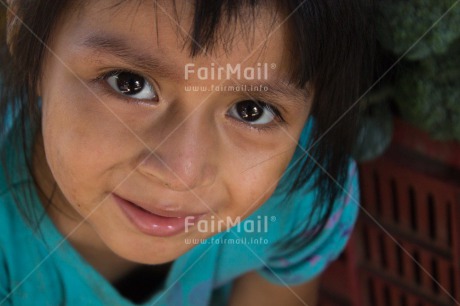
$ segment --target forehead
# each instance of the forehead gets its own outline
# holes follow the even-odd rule
[[[233,17],[222,15],[216,29],[209,29],[200,17],[195,17],[195,8],[192,1],[89,1],[84,5],[64,16],[54,34],[58,36],[57,41],[64,42],[67,46],[84,45],[86,41],[96,38],[113,38],[141,52],[154,52],[178,64],[184,64],[191,61],[190,50],[191,44],[196,43],[199,49],[198,56],[192,58],[194,62],[202,60],[220,61],[225,60],[224,64],[243,61],[249,65],[261,62],[278,63],[280,67],[286,67],[283,62],[286,42],[286,25],[282,22],[275,9],[263,6],[255,8],[244,7]],[[202,33],[208,34],[212,32],[216,43],[210,49],[208,42],[202,43],[198,42],[193,34],[197,27],[203,29]]]

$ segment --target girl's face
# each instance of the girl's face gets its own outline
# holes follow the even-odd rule
[[[112,1],[92,1],[72,16],[60,19],[49,45],[53,53],[47,57],[39,90],[42,98],[43,126],[43,140],[46,160],[34,166],[44,173],[51,170],[48,178],[55,180],[63,196],[56,204],[60,212],[54,221],[62,228],[71,223],[67,216],[83,222],[81,226],[98,235],[87,235],[84,239],[99,239],[116,254],[131,261],[154,264],[174,260],[193,246],[185,243],[185,238],[207,238],[216,232],[200,230],[192,224],[207,222],[209,230],[212,222],[247,217],[269,198],[293,155],[299,136],[308,116],[311,98],[305,92],[285,83],[287,75],[284,59],[288,53],[284,51],[286,28],[272,25],[273,15],[266,11],[259,12],[251,30],[244,31],[248,24],[224,25],[218,35],[225,35],[226,28],[236,27],[231,49],[227,53],[219,42],[211,54],[190,58],[188,47],[184,47],[191,24],[192,4],[178,3],[175,11],[171,4],[159,2],[155,8],[150,2],[125,1],[114,8]],[[216,72],[219,66],[240,66],[242,75],[235,83],[224,75],[219,79]],[[238,91],[231,91],[223,85],[240,86]],[[257,86],[261,91],[250,91],[250,85]],[[250,67],[256,72],[252,80]],[[256,105],[252,99],[263,101]],[[209,77],[203,77],[207,68]]]

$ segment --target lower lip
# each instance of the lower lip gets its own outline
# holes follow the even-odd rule
[[[120,207],[123,212],[132,223],[142,232],[149,235],[163,237],[173,236],[185,231],[186,223],[186,217],[164,217],[149,212],[139,207],[134,204],[115,195],[113,195],[116,202]],[[189,216],[187,222],[189,225],[193,225],[202,215],[195,216]]]

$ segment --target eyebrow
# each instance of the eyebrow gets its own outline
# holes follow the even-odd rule
[[[150,52],[146,52],[132,46],[126,40],[105,34],[95,34],[85,38],[82,42],[77,45],[91,49],[94,51],[109,54],[119,58],[128,63],[142,70],[150,71],[173,79],[178,79],[181,75],[180,70],[171,65],[166,64],[164,59],[161,59],[156,55]]]
[[[183,77],[183,71],[171,65],[166,64],[165,58],[160,58],[156,55],[150,52],[146,52],[133,47],[124,39],[107,34],[96,33],[87,37],[77,45],[94,50],[96,52],[106,53],[119,58],[143,71],[153,72],[155,74],[175,80],[177,80]],[[308,103],[310,95],[309,91],[305,88],[300,88],[285,81],[279,80],[269,80],[264,82],[252,82],[247,86],[264,86],[268,87],[268,91],[241,91],[251,98],[259,98],[266,99],[287,97],[289,105],[305,107]],[[243,85],[238,82],[231,84],[238,86]],[[225,86],[230,84],[223,84],[220,86]]]
[[[302,107],[308,107],[311,102],[312,93],[306,88],[300,88],[294,85],[282,80],[270,80],[262,82],[252,82],[248,84],[233,83],[234,86],[239,86],[244,85],[256,87],[266,87],[269,89],[267,91],[261,90],[251,91],[247,90],[242,92],[247,95],[248,98],[261,99],[269,99],[267,100],[276,99],[285,99],[286,106],[290,105],[290,106],[295,108]]]

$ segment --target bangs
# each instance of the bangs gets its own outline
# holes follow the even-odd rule
[[[217,47],[222,48],[227,52],[231,51],[235,36],[241,35],[247,44],[248,49],[258,48],[262,51],[265,46],[254,46],[255,24],[263,13],[269,16],[267,38],[275,31],[284,31],[284,49],[286,62],[283,63],[287,76],[287,81],[299,88],[305,88],[308,83],[313,85],[334,77],[331,73],[336,73],[340,67],[346,67],[344,73],[355,68],[355,64],[363,59],[362,45],[367,43],[366,36],[368,20],[359,16],[366,16],[364,1],[351,1],[345,5],[340,1],[322,0],[299,1],[295,0],[275,0],[271,1],[263,0],[215,0],[211,1],[201,0],[195,0],[186,3],[192,6],[193,21],[187,34],[178,29],[178,35],[182,36],[192,58],[204,54],[211,54]],[[161,5],[163,1],[156,1],[136,0],[137,7],[133,7],[133,14],[137,11],[141,4],[149,4],[153,6],[157,14],[164,10]],[[59,1],[74,12],[86,7],[80,1]],[[174,14],[175,21],[179,27],[183,12],[179,11],[177,0],[173,0]],[[115,0],[106,8],[115,9],[126,4],[133,5],[132,1]],[[85,4],[91,3],[87,0]]]
[[[271,20],[268,27],[267,38],[275,31],[284,30],[285,37],[286,67],[289,82],[300,88],[305,88],[308,82],[314,84],[333,77],[332,73],[336,73],[342,67],[346,67],[345,73],[354,70],[359,56],[363,56],[362,47],[366,42],[366,20],[356,17],[361,11],[365,17],[361,1],[351,1],[349,5],[344,5],[339,1],[302,1],[290,0],[280,1],[246,0],[237,1],[231,0],[195,0],[193,23],[189,38],[190,55],[195,56],[204,52],[211,52],[216,45],[228,50],[231,48],[233,40],[235,34],[242,34],[246,39],[249,48],[260,48],[251,44],[254,38],[254,24],[262,11],[268,12]],[[361,38],[358,34],[363,33]]]
[[[243,36],[249,49],[259,49],[263,51],[266,46],[262,45],[255,46],[253,42],[255,37],[255,24],[263,13],[269,16],[266,35],[267,39],[276,31],[283,31],[285,59],[284,68],[288,72],[287,80],[300,88],[304,88],[311,78],[310,69],[306,64],[312,62],[310,59],[299,65],[298,60],[303,58],[301,50],[307,51],[307,45],[297,41],[304,25],[298,28],[295,24],[303,22],[296,19],[301,18],[289,5],[289,1],[277,1],[247,0],[238,1],[224,0],[208,1],[204,0],[194,0],[194,9],[193,24],[190,33],[188,46],[192,57],[205,53],[212,52],[216,45],[230,52],[236,34]]]
[[[286,77],[288,82],[300,88],[304,88],[311,78],[313,69],[310,64],[316,61],[312,56],[314,50],[310,50],[310,46],[318,46],[318,42],[306,43],[309,39],[304,31],[305,27],[312,19],[302,15],[297,1],[236,0],[215,0],[211,1],[199,0],[187,2],[191,7],[192,23],[189,29],[184,30],[180,28],[184,12],[179,9],[178,0],[173,0],[173,13],[171,17],[176,20],[172,21],[177,24],[177,35],[183,39],[185,47],[192,58],[207,54],[211,54],[218,48],[222,48],[227,54],[231,51],[236,37],[243,39],[248,49],[262,52],[266,49],[266,44],[254,45],[256,25],[261,18],[267,18],[268,24],[264,27],[267,40],[275,31],[283,31],[285,62],[281,64],[287,73]],[[149,4],[154,7],[156,15],[163,13],[162,1],[153,1],[137,0],[132,9],[134,15],[142,4]],[[132,1],[115,0],[106,8],[116,10],[125,5],[133,5]],[[84,6],[71,4],[71,12],[81,10]],[[313,25],[313,33],[318,27]],[[314,38],[312,34],[308,36]]]

